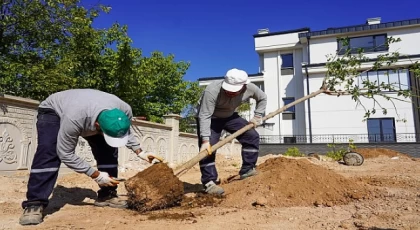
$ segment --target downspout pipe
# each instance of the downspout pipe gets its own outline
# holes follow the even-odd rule
[[[312,63],[310,61],[310,38],[308,35],[307,39],[308,43],[307,48],[308,62],[309,63],[305,65],[306,78],[307,84],[306,83],[307,91],[307,95],[311,94],[310,93],[309,82],[308,65],[308,64]],[[311,112],[311,108],[310,99],[307,100],[308,110],[308,118],[309,132],[310,142],[312,145],[313,140],[312,135],[312,129]]]

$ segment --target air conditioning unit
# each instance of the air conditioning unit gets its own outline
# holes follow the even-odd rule
[[[269,33],[269,29],[267,28],[263,29],[258,29],[258,34],[265,34]]]
[[[376,24],[380,24],[381,22],[381,17],[377,17],[373,18],[368,18],[366,23],[370,25]]]

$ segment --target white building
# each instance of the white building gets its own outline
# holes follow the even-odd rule
[[[381,22],[379,18],[367,19],[366,24],[336,28],[330,28],[319,31],[312,31],[308,28],[276,32],[271,32],[267,29],[260,30],[254,35],[255,43],[255,50],[258,54],[260,68],[259,73],[250,75],[252,82],[259,84],[268,96],[267,114],[294,100],[298,99],[319,89],[326,72],[327,55],[335,54],[340,47],[337,37],[350,37],[350,48],[365,48],[365,55],[370,58],[374,58],[378,55],[396,51],[400,53],[401,57],[397,64],[403,68],[407,68],[409,64],[420,59],[420,19],[389,22]],[[337,97],[322,94],[303,103],[298,104],[287,112],[276,116],[267,121],[267,125],[258,129],[262,137],[269,142],[281,143],[288,142],[306,143],[329,142],[333,139],[339,142],[345,142],[350,138],[357,142],[410,142],[417,141],[416,133],[420,133],[419,114],[417,107],[419,100],[415,98],[409,102],[394,101],[395,105],[379,96],[378,102],[389,111],[385,116],[380,109],[367,120],[363,121],[365,110],[348,96]],[[389,73],[389,80],[384,71],[370,72],[361,77],[374,77],[382,81],[397,81],[403,87],[419,86],[418,80],[406,69],[395,73]],[[401,42],[391,44],[389,47],[377,47],[389,37],[401,38]],[[206,85],[213,80],[222,78],[199,78],[200,85]],[[372,108],[373,100],[361,100],[367,110]],[[398,97],[395,92],[388,92],[390,96]],[[367,67],[373,63],[363,63]]]

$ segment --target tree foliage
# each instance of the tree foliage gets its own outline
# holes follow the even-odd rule
[[[55,92],[73,88],[93,88],[112,93],[120,97],[132,106],[135,116],[144,116],[153,121],[161,121],[161,117],[168,113],[181,113],[182,109],[198,100],[198,86],[196,82],[183,81],[190,64],[182,61],[176,62],[174,55],[165,55],[157,50],[148,56],[143,56],[141,49],[132,47],[132,41],[128,34],[128,27],[115,23],[105,29],[97,29],[93,27],[93,21],[103,13],[108,13],[112,8],[102,5],[98,5],[88,9],[80,5],[80,0],[51,0],[45,1],[19,0],[0,0],[0,92],[8,94],[40,100]]]
[[[420,76],[420,67],[418,62],[411,61],[408,56],[397,51],[389,52],[377,55],[374,59],[367,57],[364,49],[360,48],[356,50],[349,48],[349,37],[338,38],[344,48],[338,50],[336,54],[327,55],[327,71],[322,88],[325,89],[326,93],[332,95],[351,95],[352,100],[364,108],[365,112],[364,119],[368,119],[371,115],[376,113],[379,108],[385,116],[388,112],[387,108],[377,99],[381,97],[393,103],[395,110],[397,110],[394,100],[411,102],[405,99],[418,96],[417,89],[412,88],[408,85],[401,86],[400,82],[386,81],[378,79],[373,79],[361,76],[368,71],[377,71],[386,70],[387,75],[391,72],[395,72],[402,69],[406,69],[416,77]],[[378,47],[388,48],[395,43],[401,42],[401,38],[388,37],[384,44],[378,44]],[[364,105],[362,101],[363,98],[373,101],[373,105],[370,109]],[[409,64],[403,65],[398,62],[403,59],[409,60]]]

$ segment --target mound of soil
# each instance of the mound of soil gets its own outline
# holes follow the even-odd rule
[[[126,191],[127,189],[128,200],[127,200],[129,208],[142,212],[160,209],[174,206],[179,204],[182,199],[184,192],[184,184],[174,174],[173,170],[165,164],[156,164],[138,173],[134,176],[128,179],[125,183]]]
[[[226,192],[226,198],[221,205],[231,207],[249,207],[263,200],[264,205],[271,207],[314,206],[322,205],[331,206],[345,204],[356,199],[370,198],[371,192],[365,185],[344,177],[336,173],[321,166],[316,165],[305,159],[279,157],[268,160],[257,167],[259,174],[244,180],[239,180],[223,185]]]
[[[406,155],[390,149],[382,148],[358,148],[357,147],[356,152],[361,154],[365,158],[375,158],[381,156],[393,157],[398,156],[406,156]]]

